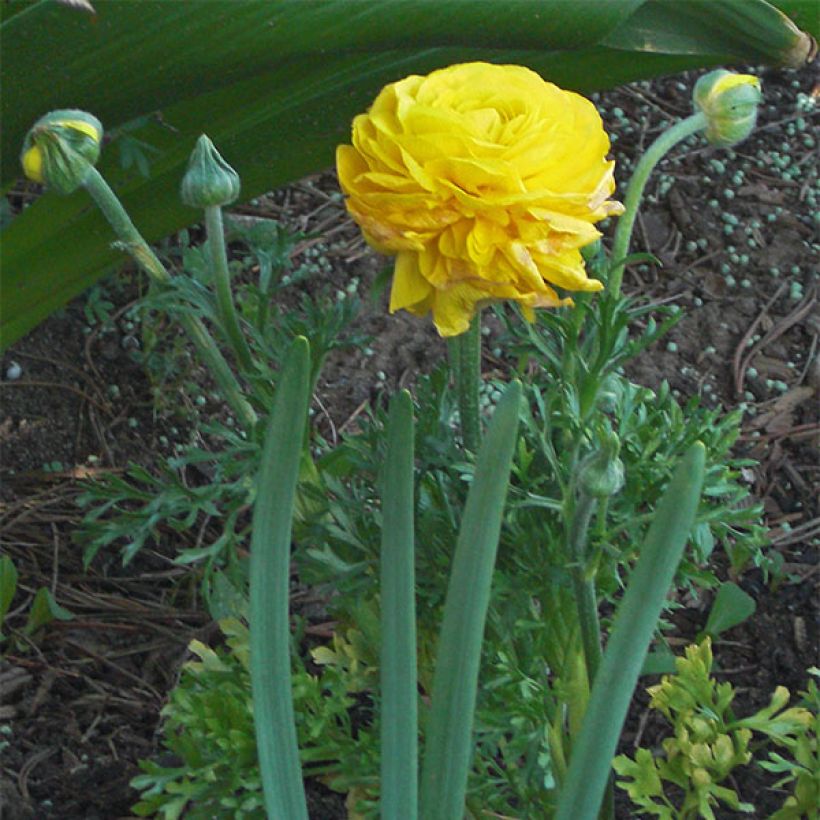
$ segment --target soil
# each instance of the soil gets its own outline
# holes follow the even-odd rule
[[[200,409],[170,386],[156,403],[149,378],[134,356],[126,309],[139,296],[139,278],[127,266],[90,300],[77,300],[7,351],[2,362],[0,444],[3,448],[0,539],[20,574],[18,592],[3,628],[8,636],[0,669],[1,814],[2,818],[127,818],[137,795],[128,787],[139,759],[157,754],[159,713],[192,638],[209,639],[214,630],[184,569],[171,563],[172,549],[145,549],[124,569],[115,555],[100,555],[86,571],[72,534],[82,514],[76,503],[82,478],[102,470],[121,470],[134,460],[151,468],[156,456],[193,433],[188,420]],[[817,222],[812,205],[818,184],[818,161],[811,130],[817,123],[818,71],[762,71],[766,101],[756,133],[732,153],[698,145],[665,162],[653,179],[633,247],[657,255],[663,266],[633,265],[624,289],[652,303],[679,303],[686,315],[667,338],[633,365],[629,377],[651,387],[666,378],[683,399],[698,392],[706,403],[730,410],[743,402],[747,408],[737,452],[754,461],[743,475],[763,503],[772,546],[783,557],[786,580],[772,587],[756,569],[745,572],[738,581],[758,602],[755,617],[715,642],[719,674],[738,688],[737,712],[743,715],[765,704],[777,684],[796,692],[806,686],[806,668],[818,662],[818,485],[820,437],[816,398],[820,385]],[[293,253],[297,265],[318,242],[330,265],[325,280],[342,292],[357,276],[364,307],[354,329],[371,338],[366,344],[331,354],[314,398],[314,424],[331,441],[384,391],[412,384],[415,374],[431,369],[444,354],[444,346],[429,323],[385,313],[385,295],[369,298],[369,286],[388,262],[368,250],[344,211],[329,171],[235,209],[239,218],[266,217],[321,236],[301,243]],[[677,77],[627,87],[596,98],[611,134],[622,190],[628,163],[667,122],[687,114],[692,77]],[[45,586],[75,616],[28,635],[23,630],[35,592]],[[659,744],[662,726],[647,714],[645,693],[637,692],[622,747]],[[759,771],[747,766],[736,779],[740,792],[766,817],[782,802]],[[678,642],[685,645],[704,625],[709,601],[690,602],[677,616]],[[112,301],[109,323],[90,322],[101,293]],[[318,820],[345,815],[339,800],[312,810]],[[797,170],[784,179],[781,155]],[[729,236],[723,212],[738,220]]]

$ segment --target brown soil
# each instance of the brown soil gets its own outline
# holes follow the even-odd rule
[[[126,308],[138,296],[137,277],[127,271],[105,286],[115,305],[111,324],[89,326],[80,299],[36,329],[3,356],[2,374],[16,361],[23,370],[18,380],[2,380],[2,545],[20,572],[19,588],[4,631],[11,635],[0,663],[0,744],[4,759],[0,785],[3,817],[102,819],[128,816],[137,795],[127,787],[138,760],[156,754],[159,713],[192,637],[207,638],[213,630],[183,569],[171,564],[172,547],[145,550],[125,569],[116,555],[100,555],[86,573],[71,534],[81,515],[75,503],[80,479],[98,470],[122,469],[132,460],[151,466],[155,455],[189,436],[193,403],[168,386],[156,413],[149,380],[130,354]],[[818,660],[818,441],[817,392],[820,387],[817,298],[818,235],[808,196],[818,180],[817,151],[805,142],[819,109],[796,110],[797,93],[817,96],[816,73],[764,72],[766,103],[757,132],[733,154],[699,146],[676,162],[666,161],[660,171],[669,175],[668,191],[657,174],[637,232],[635,250],[648,250],[662,259],[663,269],[637,265],[627,276],[626,289],[656,303],[672,301],[684,307],[685,317],[666,340],[633,365],[630,378],[653,387],[665,378],[684,397],[700,392],[706,402],[729,410],[743,400],[750,409],[737,450],[755,461],[745,476],[764,505],[773,545],[783,556],[788,579],[773,589],[753,570],[739,580],[758,602],[755,618],[721,637],[714,650],[723,676],[738,686],[740,715],[764,704],[778,683],[795,692],[806,685],[806,669]],[[385,262],[366,250],[338,200],[328,196],[336,182],[326,173],[237,209],[239,215],[272,217],[323,234],[333,285],[342,291],[357,276],[365,306],[356,328],[373,338],[367,345],[330,355],[314,401],[315,423],[330,441],[384,390],[411,384],[415,373],[432,368],[445,350],[429,323],[386,314],[384,296],[370,301],[367,288]],[[676,78],[630,87],[600,96],[618,160],[634,156],[666,121],[688,113],[690,80]],[[75,617],[26,638],[21,631],[35,591],[45,585]],[[644,720],[646,697],[639,692],[624,739],[627,751],[639,731],[643,745],[659,743],[660,724]],[[743,796],[768,813],[781,799],[766,791],[767,781],[750,768],[738,781]],[[677,616],[681,645],[704,625],[709,602],[694,602]],[[777,170],[775,154],[785,141],[799,175],[785,181]],[[739,220],[730,238],[720,215],[724,209]],[[174,546],[192,545],[201,534],[174,535]],[[310,240],[297,249],[297,260],[308,252]],[[617,109],[635,126],[627,131]],[[332,817],[326,804],[315,817]]]

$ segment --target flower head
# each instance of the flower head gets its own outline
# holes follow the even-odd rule
[[[752,75],[738,74],[719,69],[702,76],[697,82],[693,90],[693,100],[696,108],[703,112],[709,118],[705,134],[708,141],[718,146],[727,147],[735,144],[747,138],[755,126],[759,104],[762,99],[760,80]]]
[[[598,291],[603,284],[587,277],[580,249],[601,236],[593,224],[623,210],[619,203],[607,199],[614,192],[613,162],[605,160],[610,144],[595,108],[587,99],[542,80],[537,74],[521,66],[468,63],[437,70],[425,77],[413,75],[384,88],[367,113],[354,118],[352,144],[337,148],[338,176],[351,213],[361,227],[368,242],[379,251],[397,256],[390,305],[391,312],[402,308],[422,317],[430,311],[443,337],[465,332],[475,311],[485,302],[507,298],[518,302],[530,319],[534,308],[571,304],[571,299],[558,297],[553,285],[568,291]]]
[[[237,173],[224,159],[209,138],[203,134],[199,138],[190,156],[187,168],[181,184],[180,194],[183,202],[191,207],[202,208],[227,205],[235,201],[240,194],[240,179]]]
[[[25,139],[21,156],[21,162],[25,174],[29,179],[52,187],[64,194],[71,193],[82,185],[90,168],[94,166],[99,158],[103,129],[99,119],[81,110],[59,110],[50,113],[39,119],[30,130]]]

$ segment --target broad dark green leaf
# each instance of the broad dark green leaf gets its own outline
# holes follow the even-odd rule
[[[17,159],[25,132],[42,113],[65,106],[85,108],[99,117],[112,137],[100,166],[147,240],[154,241],[200,218],[178,202],[177,190],[189,152],[199,134],[206,131],[241,176],[245,199],[332,164],[334,147],[348,138],[350,119],[367,106],[384,83],[460,61],[480,59],[526,64],[564,87],[586,91],[689,68],[750,61],[778,64],[808,50],[809,39],[762,0],[708,0],[709,15],[702,5],[665,0],[447,0],[216,0],[99,0],[94,15],[47,0],[6,11],[0,29],[4,63],[0,167],[6,188],[17,174]],[[0,348],[9,344],[98,278],[121,257],[110,248],[111,233],[82,191],[64,199],[48,192],[5,229],[0,254]],[[151,176],[147,180],[134,165],[121,167],[136,139],[157,148],[148,154]],[[725,28],[732,35],[719,50],[715,40]],[[781,0],[798,12],[805,11],[803,0]],[[126,134],[125,155],[121,157],[116,134]],[[132,129],[130,124],[146,116],[145,124]]]

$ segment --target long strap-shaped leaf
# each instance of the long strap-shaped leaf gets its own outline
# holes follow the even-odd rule
[[[697,441],[685,454],[659,504],[617,614],[601,665],[597,674],[578,740],[572,751],[567,777],[560,795],[556,820],[594,820],[598,815],[618,740],[633,692],[668,591],[681,558],[697,509],[703,483],[705,456],[705,447]]]
[[[416,632],[415,609],[413,470],[414,434],[411,397],[407,391],[401,391],[392,399],[388,423],[384,486],[381,568],[381,817],[385,820],[417,820],[418,753]]]
[[[257,480],[250,562],[250,667],[258,754],[268,818],[308,819],[298,750],[292,698],[289,616],[289,570],[292,517],[307,415],[310,379],[309,344],[300,336],[293,343],[277,388]]]
[[[164,237],[196,219],[196,213],[178,203],[178,187],[188,155],[198,135],[207,131],[241,177],[246,199],[331,164],[335,145],[349,138],[349,120],[371,102],[380,87],[405,75],[471,59],[522,63],[564,87],[588,91],[640,78],[725,62],[780,63],[809,52],[810,39],[763,0],[710,0],[687,15],[690,3],[676,0],[447,0],[236,0],[230,4],[195,0],[96,0],[96,17],[48,0],[42,0],[7,18],[0,26],[0,43],[4,57],[4,87],[0,105],[3,185],[19,174],[17,159],[26,128],[50,108],[84,107],[100,117],[109,132],[142,115],[148,123],[127,135],[153,145],[150,180],[120,167],[116,142],[105,151],[101,167],[148,242]],[[117,260],[108,228],[81,193],[63,200],[50,193],[24,211],[4,232],[0,250],[0,347],[6,346],[102,275]],[[778,0],[811,26],[817,27],[815,0]],[[726,49],[714,44],[725,29],[733,34]],[[123,153],[136,150],[133,142],[119,142]]]
[[[125,120],[173,104],[182,95],[190,97],[217,90],[280,65],[346,53],[369,53],[462,46],[485,49],[512,48],[542,51],[590,48],[614,36],[613,47],[660,53],[700,53],[767,63],[787,62],[797,39],[768,3],[755,0],[580,0],[576,2],[537,0],[490,2],[486,0],[304,0],[234,0],[229,3],[203,3],[199,0],[97,0],[95,17],[44,0],[3,22],[5,58],[9,67],[21,62],[37,69],[22,82],[4,87],[3,165],[14,159],[23,133],[41,111],[32,107],[65,108],[65,94],[74,93],[71,106],[97,105],[97,113],[105,122],[116,109]],[[44,54],[51,59],[32,65],[32,58]],[[702,25],[702,16],[707,7],[712,19]],[[714,43],[701,39],[713,31]],[[802,6],[794,0],[784,0],[790,7]]]
[[[507,388],[497,406],[479,454],[456,546],[437,651],[430,713],[426,728],[426,741],[420,797],[421,817],[425,820],[462,820],[467,780],[473,752],[473,723],[483,636],[492,578],[519,419],[521,384],[513,381]]]

